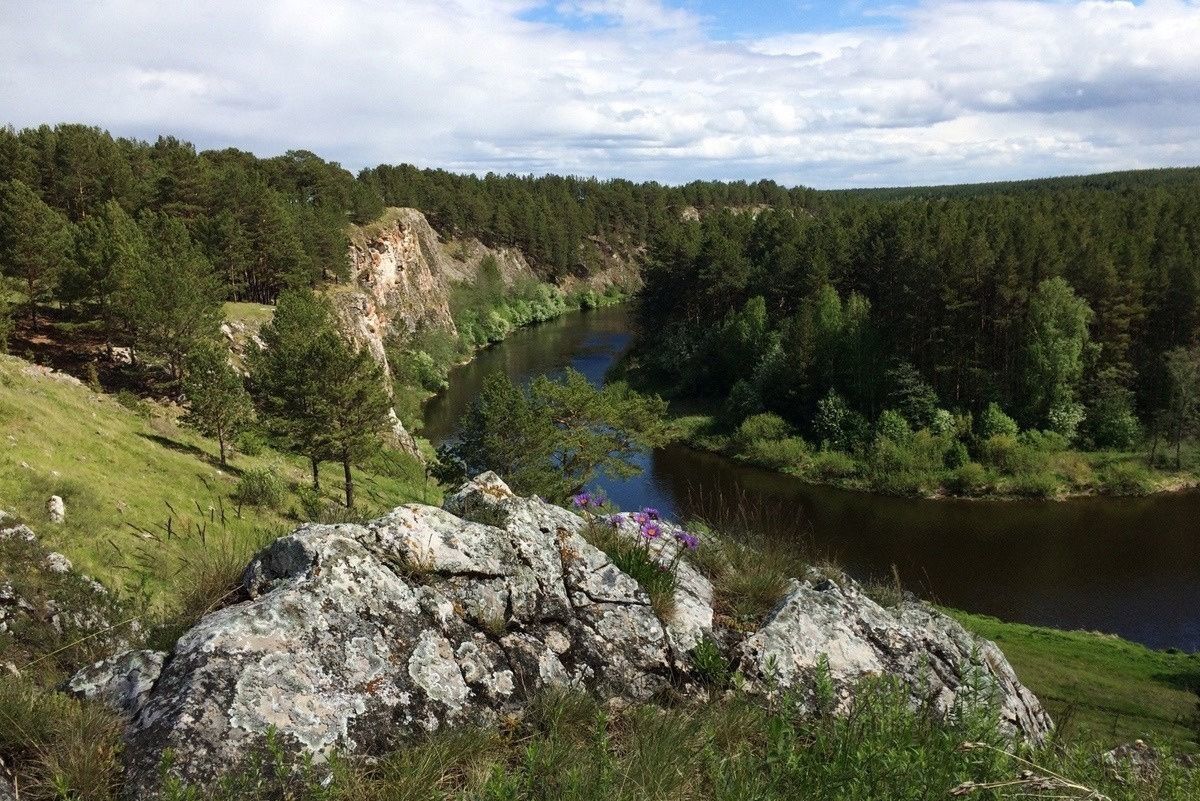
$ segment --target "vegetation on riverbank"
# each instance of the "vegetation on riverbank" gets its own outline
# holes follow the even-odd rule
[[[945,430],[937,434],[925,428],[914,432],[893,418],[891,430],[845,450],[813,445],[777,415],[764,413],[751,416],[732,430],[722,425],[719,415],[695,414],[681,415],[672,420],[673,434],[683,443],[761,467],[782,472],[808,482],[893,495],[1003,499],[1010,498],[1061,498],[1094,494],[1120,496],[1143,495],[1189,489],[1200,483],[1200,445],[1190,443],[1181,449],[1181,470],[1161,463],[1150,468],[1146,454],[1124,451],[1082,451],[1071,448],[1053,432],[1000,433],[984,439],[970,431]]]

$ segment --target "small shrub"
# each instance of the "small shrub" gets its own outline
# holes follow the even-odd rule
[[[251,469],[242,474],[232,494],[233,501],[240,504],[277,510],[281,508],[286,496],[286,488],[282,480],[269,469]]]
[[[906,442],[912,433],[909,423],[900,412],[888,409],[882,412],[877,421],[875,429],[877,436],[885,437],[893,442],[900,443]]]
[[[742,456],[750,462],[770,468],[798,473],[803,472],[811,461],[812,451],[807,442],[798,437],[790,437],[774,441],[756,440],[742,450]]]
[[[1101,474],[1099,482],[1103,492],[1113,495],[1124,496],[1132,496],[1145,495],[1153,492],[1156,486],[1152,473],[1146,466],[1137,461],[1131,460],[1117,462],[1107,467]]]
[[[858,467],[854,459],[848,454],[838,451],[821,451],[813,455],[812,468],[817,475],[824,479],[837,479],[853,477],[858,472]]]
[[[729,662],[721,652],[719,647],[710,637],[705,636],[693,649],[689,656],[693,673],[701,683],[718,688],[723,687],[729,682]]]
[[[970,460],[969,452],[965,444],[955,439],[947,448],[943,456],[943,464],[947,469],[956,470],[967,464]]]
[[[124,407],[144,418],[150,416],[150,410],[148,404],[131,391],[122,388],[116,395],[117,402]]]
[[[253,457],[261,455],[266,449],[268,445],[267,439],[264,433],[260,430],[251,428],[241,432],[236,439],[235,444],[236,450],[244,455]]]
[[[746,418],[741,424],[738,430],[738,439],[743,442],[749,443],[762,440],[771,441],[784,439],[792,434],[791,427],[784,419],[773,413],[760,413]]]
[[[1043,471],[1020,473],[1014,477],[1011,484],[1011,491],[1015,494],[1027,497],[1040,498],[1048,498],[1053,497],[1059,492],[1059,480],[1051,473]]]
[[[986,490],[988,482],[987,472],[983,466],[976,462],[969,461],[952,471],[946,482],[946,488],[952,494],[964,496],[975,496],[981,494]]]
[[[1019,432],[1019,428],[1015,420],[1006,414],[997,403],[993,402],[988,405],[980,416],[979,431],[980,437],[985,440],[998,436],[1006,436],[1015,438]]]

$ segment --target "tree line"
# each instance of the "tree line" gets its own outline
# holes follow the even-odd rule
[[[1178,441],[1193,418],[1184,367],[1200,338],[1200,170],[1175,170],[1083,179],[1059,179],[995,187],[823,193],[806,209],[770,209],[758,214],[724,212],[660,227],[650,239],[638,360],[646,372],[678,394],[727,398],[731,425],[757,411],[775,412],[811,434],[821,401],[833,394],[852,411],[872,421],[918,380],[946,408],[978,414],[994,401],[1026,427],[1058,431],[1079,444],[1131,448],[1139,422]]]

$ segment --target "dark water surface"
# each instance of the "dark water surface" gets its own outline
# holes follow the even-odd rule
[[[947,605],[1012,621],[1109,632],[1156,647],[1200,650],[1200,492],[1143,499],[1088,498],[1068,501],[934,501],[885,497],[809,485],[787,476],[741,465],[719,456],[672,445],[643,455],[644,473],[624,481],[601,479],[598,483],[622,509],[653,505],[676,519],[695,514],[714,516],[718,506],[744,501],[759,514],[750,524],[771,536],[785,536],[836,559],[859,578],[889,576],[894,564],[906,586]],[[517,333],[450,374],[450,388],[427,404],[425,435],[437,442],[450,435],[487,375],[502,370],[518,381],[573,366],[597,383],[630,342],[628,308],[612,307],[573,314]]]

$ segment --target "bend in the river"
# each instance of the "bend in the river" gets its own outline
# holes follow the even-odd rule
[[[677,519],[700,513],[711,518],[719,504],[745,501],[763,534],[786,538],[834,558],[858,578],[888,577],[894,564],[905,585],[940,603],[1013,621],[1112,633],[1153,646],[1200,650],[1200,646],[1200,493],[1192,492],[1137,499],[1083,498],[1066,501],[967,501],[894,498],[811,485],[784,475],[742,465],[721,456],[672,445],[643,455],[644,473],[624,481],[602,479],[597,483],[623,509],[654,505]],[[449,389],[426,404],[424,435],[437,442],[450,435],[488,374],[500,370],[520,381],[573,366],[597,383],[629,344],[629,307],[618,306],[576,313],[520,331],[451,372]]]

